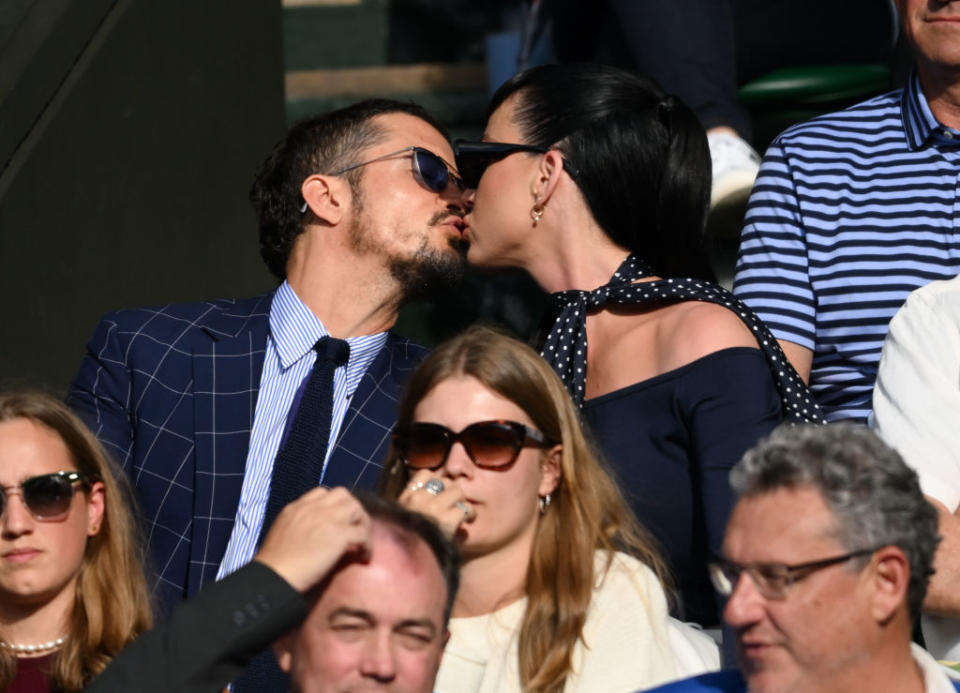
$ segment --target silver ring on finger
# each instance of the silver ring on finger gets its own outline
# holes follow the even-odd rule
[[[410,484],[406,487],[408,491],[416,491],[422,489],[425,485],[423,481],[419,481]]]
[[[429,493],[434,496],[440,495],[445,489],[444,483],[440,479],[432,478],[427,481],[423,484],[423,488]]]

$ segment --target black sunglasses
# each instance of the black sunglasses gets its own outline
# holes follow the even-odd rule
[[[400,150],[383,155],[379,157],[343,168],[327,175],[338,176],[352,170],[374,163],[390,159],[411,151],[412,169],[414,176],[419,183],[429,190],[436,193],[443,193],[451,181],[456,185],[459,190],[463,190],[465,186],[461,178],[454,173],[443,159],[429,150],[414,145]],[[307,209],[307,204],[304,200],[300,207],[300,212],[305,213]]]
[[[544,434],[519,422],[498,420],[478,422],[470,425],[457,433],[442,425],[431,423],[413,423],[394,432],[394,445],[401,460],[408,466],[415,469],[437,469],[445,463],[454,443],[459,441],[474,464],[482,468],[499,468],[512,464],[524,446],[546,447],[551,444]]]
[[[478,186],[480,179],[488,166],[515,153],[522,152],[545,154],[550,148],[539,147],[530,145],[480,141],[457,140],[454,144],[455,158],[459,172],[466,187],[474,189]],[[578,170],[574,167],[564,157],[563,166],[570,176],[576,179],[579,174]]]
[[[73,485],[78,482],[85,485],[89,483],[87,478],[80,472],[59,471],[53,473],[35,476],[27,479],[17,486],[0,487],[0,516],[5,510],[8,503],[8,497],[13,490],[18,490],[22,500],[31,514],[39,521],[53,521],[64,518],[69,512],[76,487]]]

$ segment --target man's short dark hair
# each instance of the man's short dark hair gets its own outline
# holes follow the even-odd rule
[[[447,587],[447,596],[444,611],[444,626],[448,622],[459,584],[460,555],[456,547],[445,535],[436,523],[422,514],[406,509],[394,500],[366,492],[355,492],[356,497],[372,520],[381,522],[389,528],[395,528],[424,541],[437,561]],[[397,539],[403,540],[403,536],[396,536]]]
[[[449,138],[442,126],[424,109],[417,104],[386,99],[368,99],[344,108],[300,121],[290,128],[285,138],[276,145],[270,155],[260,166],[250,191],[250,198],[258,218],[261,256],[272,273],[280,279],[286,278],[286,264],[296,237],[303,229],[301,186],[306,177],[318,173],[329,173],[359,163],[362,153],[382,140],[386,133],[370,121],[376,116],[394,113],[405,113],[421,119]],[[357,185],[362,175],[362,168],[344,174],[357,201]]]
[[[939,541],[937,512],[924,498],[916,472],[904,463],[900,455],[864,426],[837,423],[826,425],[784,425],[746,454],[730,473],[733,489],[742,497],[772,492],[782,488],[811,486],[818,490],[836,520],[837,540],[849,551],[893,544],[901,549],[909,561],[910,575],[907,599],[911,619],[919,618],[933,564],[934,555]]]

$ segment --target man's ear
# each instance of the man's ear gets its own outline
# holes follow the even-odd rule
[[[273,644],[272,648],[280,669],[285,673],[289,674],[292,670],[292,656],[296,631],[294,630],[289,632],[280,638]]]
[[[563,447],[562,444],[558,444],[544,452],[541,464],[541,483],[537,492],[541,497],[555,492],[562,476],[562,467],[561,463]]]
[[[347,209],[352,202],[352,191],[349,183],[345,179],[319,174],[313,174],[304,180],[301,186],[301,194],[309,211],[319,220],[334,227],[341,222]]]
[[[910,575],[910,568],[908,560],[900,548],[893,546],[887,546],[876,552],[872,558],[873,568],[871,574],[873,590],[871,600],[871,614],[878,623],[885,623],[893,617],[899,608],[907,608],[906,604]]]

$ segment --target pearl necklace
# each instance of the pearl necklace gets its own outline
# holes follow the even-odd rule
[[[44,643],[32,644],[28,644],[8,643],[0,640],[0,648],[6,649],[16,653],[23,653],[30,654],[44,652],[57,649],[66,642],[66,635]]]

